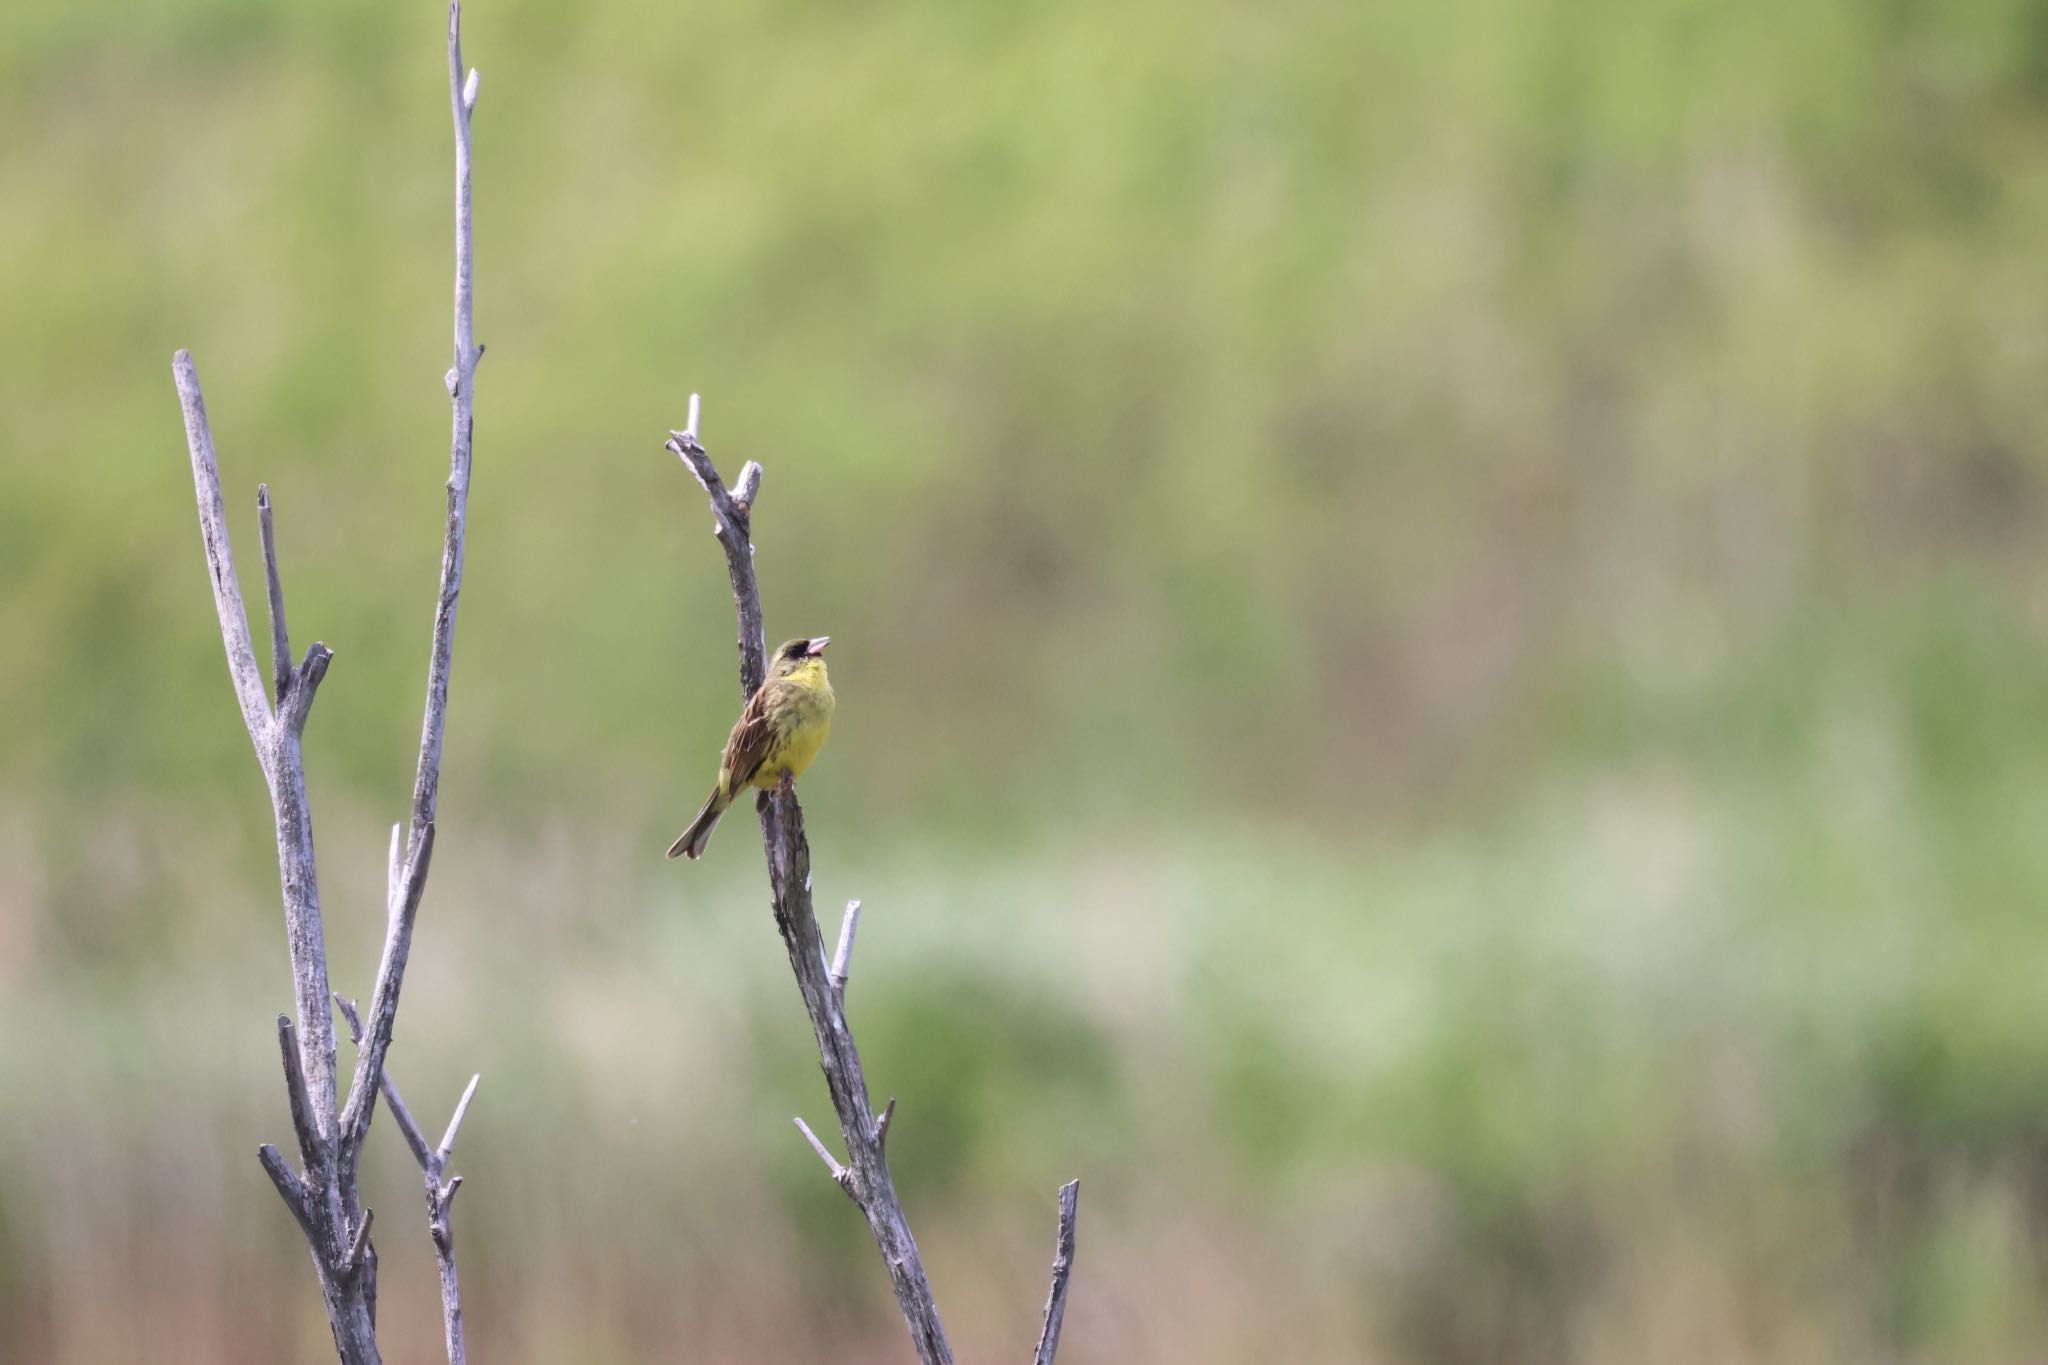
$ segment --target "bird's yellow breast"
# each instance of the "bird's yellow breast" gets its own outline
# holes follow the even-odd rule
[[[836,700],[822,661],[814,658],[800,664],[774,683],[768,706],[773,738],[767,755],[750,784],[763,789],[774,788],[784,770],[799,778],[819,753],[830,732]]]

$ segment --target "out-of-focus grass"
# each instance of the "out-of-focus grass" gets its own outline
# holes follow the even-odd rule
[[[828,799],[814,801],[821,903],[867,900],[851,1001],[878,1091],[901,1100],[892,1152],[963,1351],[992,1356],[1028,1335],[1057,1181],[1080,1173],[1088,1198],[1070,1347],[1079,1360],[1239,1360],[1261,1343],[1291,1360],[1795,1359],[1817,1352],[1953,1360],[2011,1358],[2040,1332],[2038,1223],[2048,1048],[2036,1026],[2048,953],[2024,912],[2048,886],[2026,792],[2042,789],[2039,745],[1988,746],[1987,697],[2042,667],[1961,611],[1940,633],[1831,670],[1810,663],[1850,648],[1817,626],[1685,706],[1615,695],[1601,711],[1625,740],[1474,817],[1421,832],[1360,824],[1348,846],[1274,829],[1198,823],[1143,837],[1100,826],[1020,839],[1007,855],[845,836]],[[824,1103],[742,821],[689,876],[652,870],[636,837],[562,820],[518,837],[453,834],[436,875],[394,1065],[417,1106],[438,1116],[473,1065],[487,1076],[465,1143],[464,1257],[475,1340],[497,1360],[807,1358],[821,1352],[882,1360],[900,1353],[892,1311],[859,1226],[787,1123]],[[265,1017],[285,999],[263,894],[226,909],[247,931],[170,937],[157,971],[18,978],[0,1015],[0,1082],[13,1104],[0,1169],[25,1174],[6,1199],[7,1320],[26,1359],[270,1359],[316,1352],[320,1327],[291,1238],[249,1150],[283,1131]],[[415,1188],[393,1136],[375,1173],[392,1331],[432,1336],[424,1240],[404,1234]],[[376,831],[330,817],[331,913],[345,990],[374,952]]]

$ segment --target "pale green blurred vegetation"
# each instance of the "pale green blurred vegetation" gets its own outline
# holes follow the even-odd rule
[[[867,900],[850,1008],[878,1089],[902,1099],[891,1153],[963,1360],[1021,1359],[1035,1330],[1059,1181],[1084,1178],[1080,1262],[1062,1361],[2021,1361],[2048,1332],[2048,467],[2048,9],[2037,1],[1644,3],[591,5],[475,0],[478,389],[477,468],[437,853],[392,1069],[430,1125],[479,1068],[458,1221],[474,1358],[494,1362],[904,1360],[908,1351],[864,1230],[788,1125],[828,1114],[744,820],[696,867],[662,863],[736,706],[729,597],[701,496],[660,442],[698,389],[714,456],[768,466],[755,529],[772,636],[831,631],[840,726],[805,787],[823,904]],[[443,13],[436,4],[28,3],[0,18],[0,1360],[310,1362],[328,1355],[304,1250],[252,1155],[288,1132],[268,1018],[289,1001],[267,813],[210,612],[168,359],[188,345],[205,381],[247,582],[257,480],[273,489],[295,633],[338,653],[307,738],[337,985],[365,988],[380,927],[382,828],[401,813],[415,741],[446,456],[450,237]],[[431,1360],[438,1334],[416,1175],[381,1126],[372,1176],[390,1357]]]

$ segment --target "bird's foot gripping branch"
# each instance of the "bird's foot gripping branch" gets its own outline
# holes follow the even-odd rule
[[[692,394],[685,429],[671,432],[666,446],[689,468],[709,499],[716,533],[724,550],[737,618],[740,685],[745,709],[731,736],[707,813],[749,784],[763,788],[757,802],[775,916],[819,1050],[821,1065],[848,1156],[843,1164],[800,1117],[795,1123],[841,1189],[850,1196],[868,1220],[922,1365],[950,1365],[952,1357],[922,1263],[885,1160],[886,1141],[895,1112],[895,1099],[875,1113],[843,1005],[861,902],[848,902],[835,952],[828,964],[812,905],[810,854],[794,782],[824,739],[797,713],[806,695],[824,710],[823,729],[829,729],[832,701],[820,658],[828,636],[794,640],[777,651],[771,670],[753,561],[751,518],[762,481],[762,466],[750,461],[729,489],[698,439],[700,400]],[[1051,1365],[1058,1343],[1073,1258],[1078,1181],[1060,1190],[1057,1251],[1034,1365]],[[710,831],[693,825],[669,852],[697,855]],[[807,660],[815,661],[815,685],[806,680]],[[742,740],[750,722],[764,734]],[[790,713],[780,725],[767,718],[780,710]],[[781,687],[795,672],[798,690]]]

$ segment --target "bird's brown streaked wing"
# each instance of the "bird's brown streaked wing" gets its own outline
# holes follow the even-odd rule
[[[768,712],[768,694],[771,683],[759,688],[745,706],[728,739],[721,761],[721,773],[727,782],[729,793],[737,793],[749,783],[769,754],[774,739]]]

